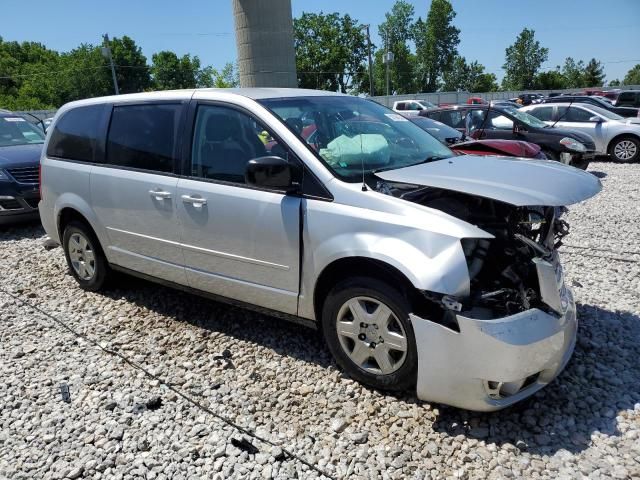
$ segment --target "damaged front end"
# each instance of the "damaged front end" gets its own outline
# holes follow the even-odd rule
[[[561,217],[566,208],[555,206],[516,206],[494,199],[438,188],[393,182],[379,182],[377,190],[382,192],[441,211],[472,224],[494,236],[490,239],[463,238],[460,243],[467,261],[469,277],[469,292],[455,296],[423,291],[427,305],[423,311],[416,311],[411,317],[418,347],[418,398],[474,410],[496,410],[508,406],[540,389],[558,375],[569,359],[574,348],[577,323],[572,295],[565,285],[557,250],[570,228]]]

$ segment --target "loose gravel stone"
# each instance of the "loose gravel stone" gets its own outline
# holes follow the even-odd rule
[[[580,322],[576,352],[564,372],[546,388],[515,407],[491,414],[475,413],[417,401],[412,391],[393,396],[369,389],[340,373],[317,333],[285,322],[126,277],[119,277],[113,288],[99,294],[81,291],[68,273],[61,248],[43,249],[44,232],[38,224],[0,228],[0,478],[22,479],[85,478],[113,479],[262,478],[321,478],[320,474],[283,452],[283,447],[335,477],[358,479],[507,478],[640,478],[640,211],[640,165],[593,163],[590,169],[601,177],[605,190],[598,196],[572,208],[566,215],[572,230],[561,250],[568,284],[573,286]],[[2,292],[11,293],[64,321],[73,329],[140,365],[162,381],[149,377],[121,359],[74,335],[45,315]],[[168,385],[207,408],[278,446],[252,439],[169,389]],[[231,445],[231,439],[247,438],[258,451],[253,454]],[[62,402],[59,384],[69,385],[70,403]]]

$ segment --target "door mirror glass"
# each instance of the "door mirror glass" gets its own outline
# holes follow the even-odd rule
[[[280,190],[290,193],[296,191],[299,185],[297,170],[286,160],[278,156],[265,156],[252,159],[246,164],[245,178],[246,184],[258,187]]]

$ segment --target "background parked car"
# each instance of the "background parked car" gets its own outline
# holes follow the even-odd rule
[[[617,91],[607,92],[604,96],[612,101],[613,105],[620,107],[629,107],[640,108],[640,90],[633,90],[629,91]]]
[[[598,96],[576,95],[572,95],[570,96],[563,96],[559,97],[545,98],[542,103],[564,103],[568,102],[581,103],[593,105],[617,114],[623,117],[636,117],[640,115],[640,108],[624,107],[616,107],[609,101],[603,99],[603,97]]]
[[[578,131],[555,128],[551,128],[543,122],[519,109],[511,107],[479,105],[461,105],[422,112],[420,115],[434,119],[453,127],[476,139],[496,139],[521,140],[539,145],[547,157],[585,170],[594,155],[595,146],[592,137]]]
[[[457,153],[475,155],[489,155],[510,156],[524,158],[532,158],[545,159],[547,158],[538,145],[527,142],[514,140],[502,140],[498,139],[490,140],[478,140],[469,138],[463,133],[438,121],[422,116],[409,118],[411,121],[435,137],[442,143],[446,145],[452,150]]]
[[[44,139],[44,134],[42,130],[28,122],[22,117],[5,111],[0,114],[0,224],[12,223],[18,221],[35,219],[39,218],[38,209],[38,203],[40,198],[38,186],[39,174],[39,161]]]
[[[425,100],[406,100],[404,101],[396,101],[393,106],[393,110],[406,116],[412,116],[417,115],[420,111],[424,110],[437,108],[438,107],[434,104]]]
[[[640,118],[630,118],[626,119],[605,109],[589,104],[562,103],[560,104],[549,104],[533,105],[523,108],[523,110],[550,125],[555,124],[563,128],[569,128],[578,130],[591,136],[595,142],[596,153],[608,155],[614,160],[627,163],[639,161],[640,155]]]

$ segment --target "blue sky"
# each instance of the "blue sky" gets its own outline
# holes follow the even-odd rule
[[[139,44],[148,58],[157,51],[168,49],[180,54],[188,53],[199,56],[203,64],[219,67],[236,58],[231,0],[112,0],[105,2],[90,0],[2,0],[2,27],[0,34],[5,40],[39,41],[51,48],[64,51],[83,43],[100,43],[102,33],[108,32],[112,36],[129,35]],[[607,79],[621,78],[635,64],[640,62],[640,0],[542,0],[451,0],[457,15],[454,23],[462,30],[459,52],[469,60],[477,60],[501,79],[505,49],[524,27],[533,28],[542,45],[549,48],[549,60],[543,67],[551,68],[562,63],[567,56],[586,60],[595,57],[604,63]],[[393,4],[394,0],[292,0],[293,14],[298,17],[303,11],[348,13],[363,23],[372,24],[373,43],[378,43],[377,27]],[[430,4],[429,0],[413,1],[417,14],[425,18]]]

